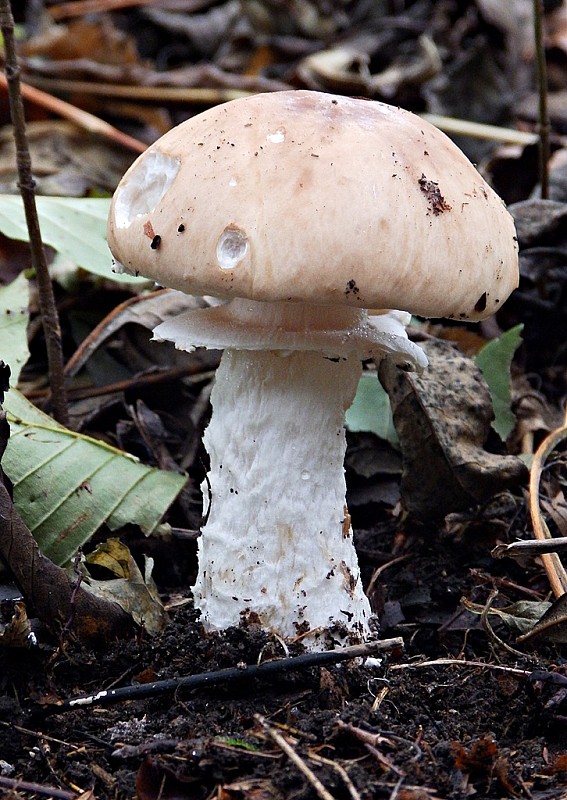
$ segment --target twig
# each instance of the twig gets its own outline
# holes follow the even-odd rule
[[[15,137],[18,178],[18,183],[24,207],[30,242],[31,262],[37,277],[42,322],[46,343],[53,410],[55,418],[63,424],[68,424],[68,410],[64,379],[61,332],[53,290],[42,241],[35,199],[35,183],[32,176],[30,156],[26,132],[25,117],[20,87],[20,72],[14,38],[14,21],[9,0],[0,0],[0,27],[4,42],[6,75],[10,109]]]
[[[547,100],[547,70],[545,49],[543,33],[543,19],[544,15],[543,0],[533,0],[534,34],[537,71],[537,76],[539,103],[538,116],[539,150],[540,193],[543,199],[547,199],[549,195],[549,167],[550,145],[549,139],[550,131],[550,124]]]
[[[46,10],[54,21],[81,16],[88,14],[112,11],[129,7],[136,6],[156,5],[162,0],[70,0],[72,1],[57,4]]]
[[[133,102],[190,105],[212,105],[251,95],[253,91],[228,87],[186,87],[162,85],[158,86],[147,86],[84,81],[29,75],[27,79],[29,84],[54,92],[71,93],[127,99]],[[479,139],[523,146],[537,143],[539,137],[536,133],[433,114],[423,113],[422,117],[448,134],[464,135]],[[567,143],[567,136],[558,136],[557,141],[562,144]]]
[[[11,789],[15,792],[25,791],[54,798],[58,800],[76,800],[80,797],[79,793],[66,791],[55,787],[45,786],[36,783],[0,776],[0,786]]]
[[[63,701],[60,705],[44,706],[41,710],[47,713],[57,713],[97,705],[106,705],[116,702],[174,693],[181,688],[194,689],[211,687],[249,680],[267,678],[303,668],[325,666],[348,660],[373,656],[399,648],[404,643],[399,636],[392,639],[367,643],[330,651],[319,652],[265,662],[259,665],[230,668],[144,684],[99,691],[94,694],[76,697]]]
[[[524,558],[527,556],[538,556],[548,553],[567,551],[567,537],[553,537],[553,539],[532,541],[524,540],[518,541],[508,544],[501,544],[496,546],[491,552],[491,556],[496,559],[507,558]]]
[[[523,657],[524,653],[515,649],[502,640],[495,632],[490,622],[489,616],[493,601],[495,600],[499,593],[496,589],[491,592],[481,613],[481,622],[484,629],[490,638],[509,653],[515,656]]]
[[[541,443],[534,456],[530,471],[529,492],[529,508],[534,534],[537,540],[548,541],[553,539],[545,521],[542,516],[539,504],[539,490],[542,471],[546,459],[557,446],[567,438],[567,417],[562,427],[550,433]],[[567,592],[567,573],[557,553],[543,553],[540,558],[546,572],[552,590],[556,598]]]
[[[519,130],[440,115],[427,113],[422,113],[422,117],[446,133],[471,137],[477,139],[524,146],[537,143],[539,134]]]
[[[44,77],[35,75],[27,75],[27,82],[48,91],[99,96],[110,99],[111,98],[127,99],[133,102],[166,104],[201,105],[215,105],[256,93],[248,90],[225,87],[186,87],[162,85],[158,86],[144,86],[132,84],[119,84]]]
[[[177,380],[183,378],[193,378],[192,383],[200,383],[211,379],[215,375],[213,370],[203,371],[203,366],[198,364],[193,366],[166,368],[159,367],[126,379],[100,386],[82,387],[68,390],[68,395],[71,400],[88,399],[127,391],[133,389],[138,389],[157,384]],[[45,398],[48,390],[42,389],[35,389],[28,391],[22,391],[29,400],[36,401]]]
[[[255,713],[254,718],[261,726],[265,732],[272,740],[285,754],[290,760],[300,771],[311,785],[321,800],[336,800],[325,787],[313,772],[294,750],[285,738],[276,730],[270,726],[262,715]]]
[[[352,800],[361,800],[361,796],[349,776],[345,768],[333,760],[325,758],[315,753],[310,753],[309,758],[317,763],[325,764],[337,771],[345,784]]]
[[[70,103],[26,83],[20,82],[21,95],[24,99],[74,123],[85,130],[103,137],[140,154],[148,148],[146,144],[116,128],[104,120]],[[7,88],[7,82],[4,76],[0,74],[0,87]]]
[[[461,659],[443,658],[438,659],[418,662],[409,662],[405,664],[392,664],[389,668],[391,671],[418,668],[425,668],[441,666],[459,666],[480,668],[508,673],[520,678],[528,678],[533,674],[530,670],[508,667],[504,665],[485,663],[487,662],[470,661]]]

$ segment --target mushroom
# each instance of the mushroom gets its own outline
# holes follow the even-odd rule
[[[181,350],[202,347],[224,350],[211,397],[213,412],[204,440],[211,462],[205,494],[206,520],[199,543],[199,570],[193,596],[208,629],[223,629],[248,617],[286,638],[310,631],[307,641],[310,648],[326,647],[324,631],[343,641],[367,638],[371,611],[362,586],[345,497],[344,460],[344,413],[354,397],[363,359],[388,357],[408,370],[426,367],[424,352],[406,337],[407,314],[477,320],[494,312],[518,283],[518,263],[514,224],[503,203],[457,147],[437,129],[411,113],[381,103],[308,91],[285,91],[234,100],[189,119],[160,138],[129,169],[114,194],[107,237],[119,270],[142,275],[182,292],[217,296],[225,302],[212,308],[191,311],[161,323],[154,331],[156,340],[173,341]],[[367,309],[385,309],[369,318]]]

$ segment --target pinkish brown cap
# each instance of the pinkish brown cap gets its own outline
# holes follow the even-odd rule
[[[484,318],[498,309],[518,283],[517,245],[513,221],[503,203],[460,150],[443,133],[414,114],[386,104],[309,91],[288,91],[245,97],[211,109],[184,122],[156,141],[128,170],[115,193],[109,220],[108,242],[120,268],[190,294],[374,308],[397,308],[428,317]]]

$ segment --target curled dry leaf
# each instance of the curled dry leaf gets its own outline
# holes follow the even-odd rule
[[[403,468],[401,488],[403,506],[411,516],[422,521],[442,518],[447,514],[484,502],[494,495],[527,480],[527,470],[522,461],[515,457],[491,453],[483,449],[489,435],[493,412],[488,389],[477,366],[448,343],[436,340],[423,343],[431,366],[421,376],[402,372],[386,361],[380,366],[379,377],[391,400],[395,427],[399,437],[403,459]]]
[[[109,580],[95,580],[87,576],[84,585],[86,590],[103,599],[117,604],[134,619],[137,624],[153,635],[163,629],[166,621],[166,615],[151,574],[154,560],[146,558],[144,573],[141,572],[128,548],[117,539],[112,538],[100,545],[85,560],[87,566],[103,567],[115,577]]]
[[[0,645],[5,647],[18,648],[25,648],[29,647],[33,639],[31,625],[27,615],[25,603],[21,601],[15,601],[12,608],[9,620],[5,621],[0,621]]]

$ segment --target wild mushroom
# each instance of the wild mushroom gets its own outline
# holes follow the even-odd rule
[[[249,96],[206,111],[168,132],[134,163],[115,192],[109,223],[109,243],[118,267],[187,293],[215,295],[229,302],[214,308],[189,312],[158,325],[154,336],[188,350],[197,347],[225,349],[212,394],[213,417],[204,437],[210,460],[210,507],[199,545],[199,573],[193,595],[207,627],[219,630],[237,623],[246,614],[285,637],[309,629],[333,629],[358,639],[368,636],[370,608],[362,587],[345,498],[343,417],[355,393],[363,359],[388,357],[409,368],[424,368],[424,353],[407,339],[401,313],[385,313],[369,321],[365,308],[400,309],[424,316],[477,319],[495,312],[518,282],[517,251],[513,222],[503,204],[462,153],[446,136],[413,114],[379,103],[306,91]]]

